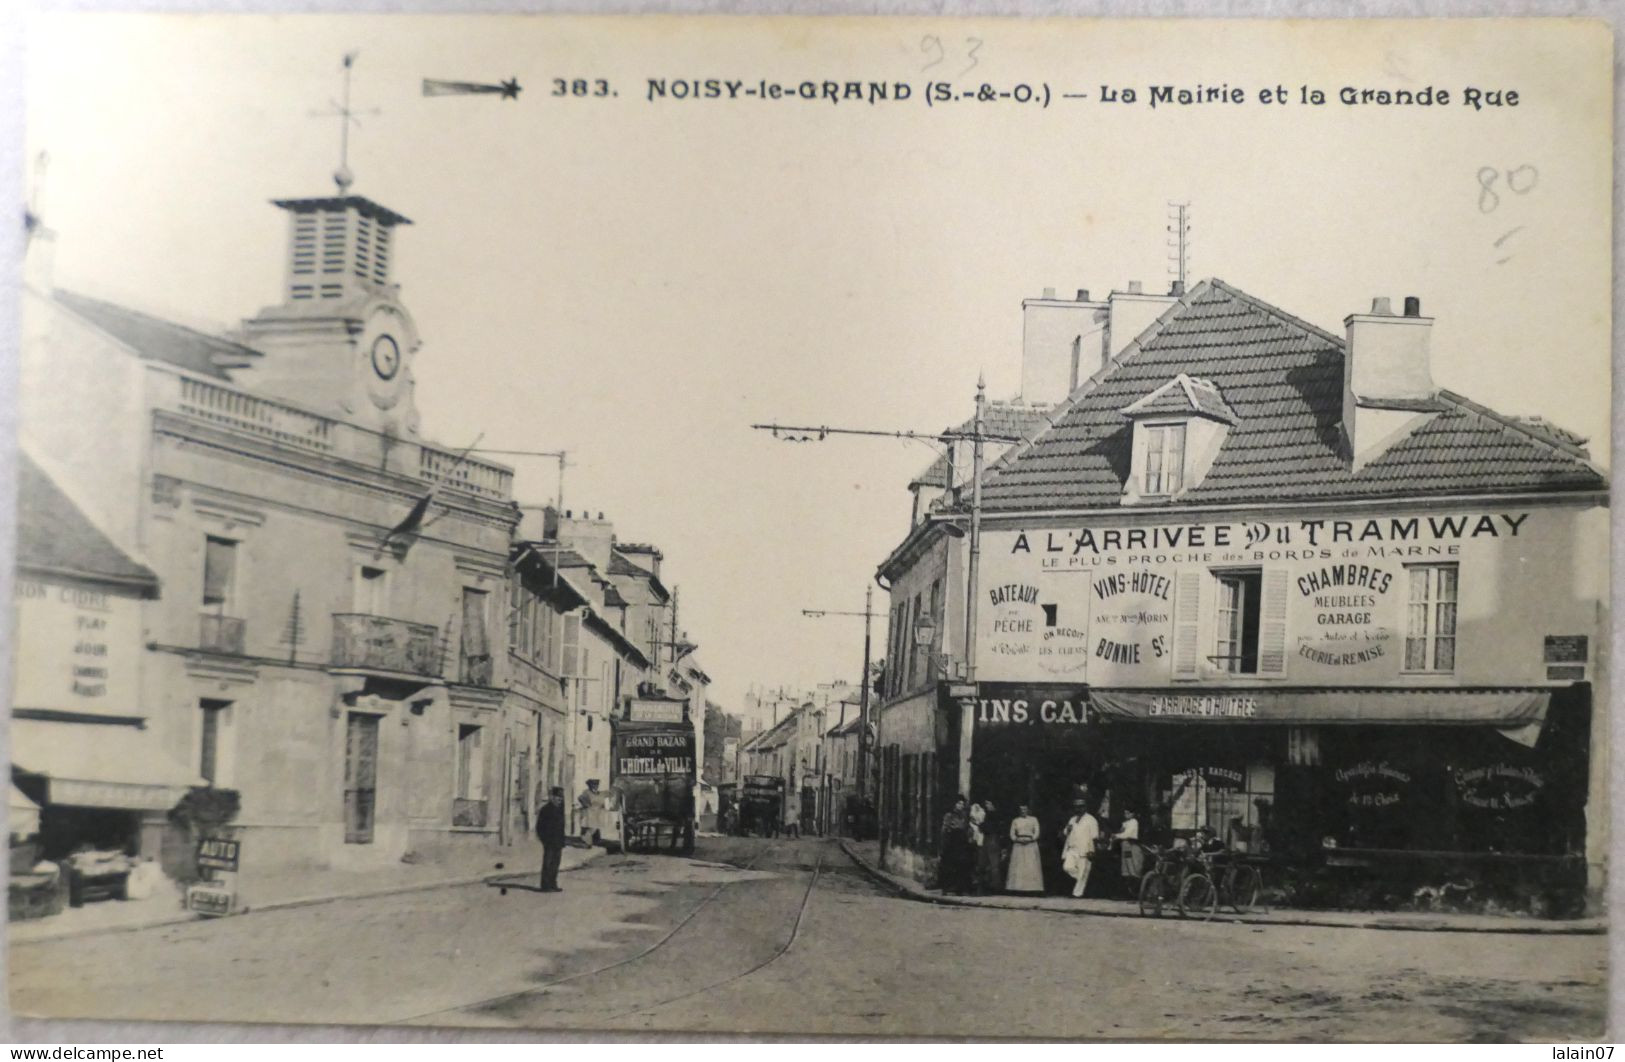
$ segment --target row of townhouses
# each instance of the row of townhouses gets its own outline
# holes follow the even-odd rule
[[[553,785],[575,797],[591,778],[610,786],[612,729],[633,702],[665,701],[695,726],[697,763],[704,759],[702,716],[710,680],[677,624],[676,593],[662,582],[660,549],[619,540],[603,516],[518,504],[511,469],[427,437],[414,400],[414,365],[422,342],[391,271],[405,216],[342,188],[340,195],[276,201],[288,223],[282,297],[224,337],[31,279],[24,294],[15,693],[11,715],[12,803],[37,819],[39,855],[56,860],[85,847],[150,857],[181,878],[193,872],[193,843],[176,809],[214,804],[239,842],[241,876],[298,867],[375,868],[439,852],[532,845],[536,809]]]
[[[860,687],[839,681],[802,694],[788,694],[782,689],[770,694],[748,693],[745,699],[746,712],[759,712],[764,706],[770,714],[767,726],[759,726],[741,745],[738,775],[780,778],[784,795],[780,823],[796,823],[802,832],[823,835],[847,833],[852,830],[858,802],[868,794],[860,784],[860,736],[862,700]]]
[[[956,796],[992,800],[1005,816],[1024,805],[1041,824],[1046,878],[1060,886],[1058,834],[1080,799],[1112,830],[1134,809],[1144,835],[1172,844],[1204,827],[1274,862],[1276,881],[1299,880],[1307,895],[1415,894],[1465,882],[1525,909],[1575,909],[1602,896],[1606,866],[1609,603],[1609,487],[1582,439],[1546,421],[1502,414],[1436,383],[1421,300],[1378,298],[1330,332],[1217,279],[1155,295],[1139,289],[1024,301],[1022,396],[1009,402],[978,401],[986,467],[975,491],[971,442],[960,442],[912,484],[912,527],[876,573],[891,595],[888,667],[877,715],[882,859],[893,872],[933,878],[942,816]],[[1527,351],[1480,352],[1508,372]]]

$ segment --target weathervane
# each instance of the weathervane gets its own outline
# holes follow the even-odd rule
[[[498,95],[503,99],[516,99],[522,89],[516,77],[503,80],[496,84],[488,83],[440,80],[424,78],[422,84],[422,94],[427,97],[454,95]]]
[[[342,61],[343,73],[343,87],[342,102],[330,101],[331,110],[310,112],[317,117],[336,117],[340,119],[341,138],[340,143],[340,163],[333,176],[340,195],[345,195],[355,178],[348,165],[348,134],[351,123],[360,126],[359,115],[377,115],[379,110],[356,111],[351,106],[351,73],[358,50],[345,53]]]

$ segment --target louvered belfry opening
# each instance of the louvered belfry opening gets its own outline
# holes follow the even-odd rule
[[[392,229],[411,221],[361,196],[346,196],[276,201],[276,205],[290,212],[286,297],[289,303],[315,303],[346,300],[362,291],[390,284]]]

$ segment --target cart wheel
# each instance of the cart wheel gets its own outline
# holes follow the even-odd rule
[[[1198,873],[1188,876],[1181,885],[1178,897],[1178,906],[1181,917],[1198,917],[1204,920],[1212,918],[1217,909],[1217,890],[1208,875]]]
[[[1240,914],[1248,913],[1256,908],[1262,888],[1261,874],[1255,867],[1243,864],[1233,869],[1227,881],[1230,905]]]
[[[1163,876],[1155,871],[1147,871],[1142,877],[1139,892],[1139,915],[1161,918],[1164,899]]]

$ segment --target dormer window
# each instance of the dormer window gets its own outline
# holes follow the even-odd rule
[[[1124,503],[1170,501],[1200,483],[1237,418],[1213,382],[1179,374],[1120,411],[1133,423],[1131,471],[1124,485]]]
[[[1145,426],[1146,438],[1143,495],[1171,495],[1182,489],[1186,443],[1186,424],[1181,423],[1149,424]]]

